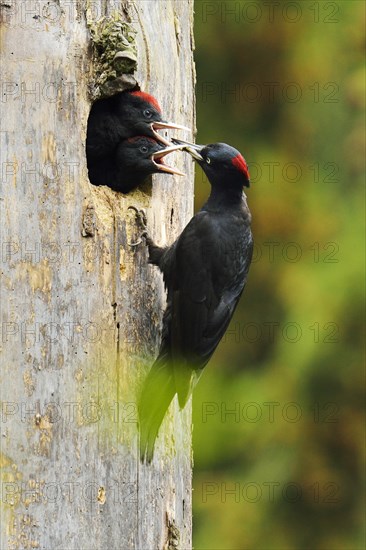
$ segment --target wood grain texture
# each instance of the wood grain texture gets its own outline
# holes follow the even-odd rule
[[[187,177],[156,176],[141,189],[124,196],[104,187],[96,188],[88,182],[84,149],[87,119],[90,108],[88,83],[93,73],[92,58],[85,11],[88,4],[96,18],[109,14],[118,6],[136,28],[139,65],[136,77],[140,87],[158,98],[167,119],[194,128],[194,69],[192,55],[193,2],[189,0],[142,0],[131,2],[66,0],[18,2],[1,2],[2,29],[1,186],[1,392],[2,410],[0,463],[2,468],[1,539],[2,549],[154,549],[191,547],[191,459],[190,406],[181,414],[175,401],[160,435],[153,463],[149,466],[139,464],[136,406],[136,393],[157,351],[165,295],[160,274],[148,264],[145,245],[133,249],[128,245],[139,233],[134,214],[127,206],[145,207],[150,231],[158,243],[171,243],[191,217],[193,209],[193,165],[185,155],[176,153],[169,158]],[[182,139],[192,139],[190,134],[181,132]]]

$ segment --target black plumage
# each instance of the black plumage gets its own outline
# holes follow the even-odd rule
[[[211,194],[204,206],[191,220],[178,238],[170,247],[160,248],[148,237],[149,261],[162,271],[167,291],[167,305],[163,319],[162,340],[159,354],[144,383],[139,401],[140,439],[141,458],[151,461],[158,430],[172,399],[177,392],[180,408],[184,407],[203,370],[224,334],[245,286],[252,256],[253,242],[250,226],[251,217],[243,190],[243,186],[249,186],[249,172],[245,161],[237,150],[225,144],[219,143],[205,146],[186,144],[185,150],[195,158],[206,173],[211,185]],[[182,145],[186,142],[172,140]]]

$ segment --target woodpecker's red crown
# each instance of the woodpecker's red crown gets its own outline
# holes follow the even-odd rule
[[[250,176],[248,167],[246,162],[244,158],[240,153],[233,158],[232,159],[232,163],[239,171],[243,173],[248,180],[250,180]]]
[[[157,101],[156,98],[149,94],[141,91],[134,91],[136,92],[131,92],[131,95],[141,98],[141,99],[150,104],[161,114],[161,110],[160,106]]]

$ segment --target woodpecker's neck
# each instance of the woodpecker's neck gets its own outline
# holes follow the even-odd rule
[[[240,206],[242,204],[244,195],[243,193],[243,189],[241,186],[228,184],[226,182],[222,182],[218,185],[212,185],[211,193],[205,205],[208,210],[221,210],[224,208]]]

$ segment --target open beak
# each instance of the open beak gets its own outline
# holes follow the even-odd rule
[[[192,143],[176,139],[177,138],[172,138],[172,142],[178,145],[185,151],[189,153],[194,159],[198,161],[202,161],[204,160],[200,153],[205,147],[206,146],[198,145]]]
[[[180,145],[171,146],[171,144],[167,144],[170,146],[163,149],[152,154],[151,159],[156,166],[157,166],[158,170],[166,173],[179,175],[181,176],[185,176],[185,174],[177,169],[169,166],[164,163],[164,157],[172,152],[183,149],[184,148]]]
[[[151,127],[152,131],[156,139],[165,145],[169,146],[171,143],[161,136],[156,130],[161,129],[173,129],[190,131],[191,130],[187,127],[173,123],[169,122],[152,122]]]

